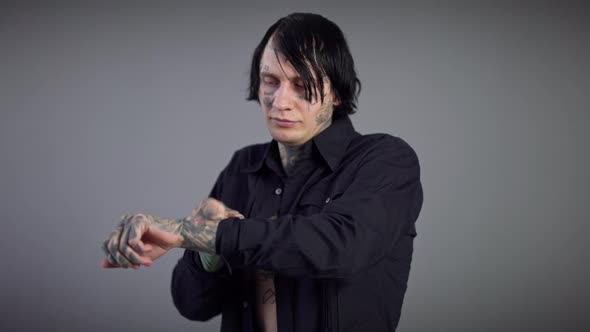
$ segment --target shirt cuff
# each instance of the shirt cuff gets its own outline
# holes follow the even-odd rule
[[[242,225],[242,219],[235,217],[224,219],[219,222],[216,235],[216,246],[215,250],[217,255],[221,256],[225,264],[229,269],[230,271],[237,266],[241,264],[237,261],[238,255],[237,249],[241,225]]]

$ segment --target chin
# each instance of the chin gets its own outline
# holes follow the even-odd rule
[[[273,131],[271,130],[270,134],[273,139],[283,144],[290,145],[295,145],[299,141],[298,137],[295,137],[286,133],[282,132]]]

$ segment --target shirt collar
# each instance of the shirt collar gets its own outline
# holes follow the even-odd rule
[[[332,124],[327,128],[312,139],[321,155],[333,172],[339,165],[352,139],[360,134],[356,132],[348,115],[345,114],[340,116],[334,116]]]
[[[333,172],[338,167],[352,139],[360,134],[356,132],[348,115],[344,114],[339,116],[334,116],[331,125],[313,138],[312,140],[320,154]],[[268,158],[272,157],[271,149],[278,151],[277,142],[273,139],[270,143],[266,145],[262,156],[250,161],[242,171],[248,173],[259,171],[265,163]]]

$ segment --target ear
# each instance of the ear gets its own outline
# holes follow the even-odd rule
[[[333,100],[333,106],[337,106],[341,104],[341,103],[340,99],[336,98],[335,94],[333,93],[332,92]]]
[[[341,103],[340,99],[337,97],[335,91],[332,90],[330,86],[329,96],[332,98],[332,106],[334,107],[340,105]],[[326,102],[326,99],[323,100]]]

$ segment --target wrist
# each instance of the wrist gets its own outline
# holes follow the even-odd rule
[[[181,219],[182,226],[180,228],[180,240],[178,246],[185,249],[212,254],[215,254],[215,242],[218,220],[201,219],[191,216]]]

